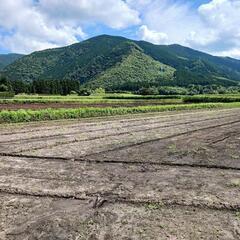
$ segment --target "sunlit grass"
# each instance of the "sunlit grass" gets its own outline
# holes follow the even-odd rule
[[[26,122],[47,120],[70,119],[85,118],[94,117],[109,116],[129,114],[156,112],[183,110],[206,109],[225,108],[229,108],[240,107],[240,102],[235,103],[214,103],[192,104],[165,105],[151,106],[127,107],[111,108],[113,107],[105,108],[92,108],[92,107],[73,109],[55,109],[33,110],[25,110],[9,111],[5,110],[0,112],[0,123]]]

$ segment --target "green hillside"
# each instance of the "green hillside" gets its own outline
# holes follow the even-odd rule
[[[0,54],[0,70],[1,70],[8,65],[12,63],[23,56],[24,55],[18,54]]]
[[[176,86],[187,86],[190,84],[208,85],[215,84],[226,86],[234,86],[239,84],[240,80],[240,61],[229,58],[216,57],[178,45],[156,45],[142,41],[135,41],[120,37],[116,37],[105,35],[88,39],[88,40],[65,47],[35,52],[29,55],[25,56],[4,68],[3,73],[11,80],[19,80],[27,82],[42,80],[73,80],[81,83],[79,84],[94,87],[103,87],[110,90],[134,90],[143,86],[159,86],[163,85]]]
[[[144,54],[142,51],[134,47],[119,63],[112,67],[108,69],[87,83],[86,85],[93,87],[91,88],[102,87],[108,90],[114,89],[119,90],[123,89],[128,90],[137,90],[141,87],[157,86],[169,84],[173,80],[175,69],[169,66],[156,61],[149,56]]]
[[[4,69],[4,72],[10,79],[15,80],[31,81],[37,79],[77,79],[82,83],[90,79],[118,62],[128,49],[128,44],[120,39],[114,38],[110,41],[100,37],[88,40],[66,47],[46,50],[33,53],[24,57],[18,61]]]

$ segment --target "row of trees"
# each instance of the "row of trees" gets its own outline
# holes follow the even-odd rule
[[[54,94],[66,95],[75,92],[81,95],[89,95],[94,91],[89,87],[81,87],[78,80],[35,80],[31,82],[27,82],[15,80],[16,81],[9,81],[5,76],[0,76],[0,92],[15,92],[15,94],[21,93]],[[203,86],[204,85],[195,85],[191,84],[186,87],[173,87],[169,86],[151,87],[143,87],[137,88],[132,92],[144,95],[185,95],[208,94],[213,94],[236,93],[240,93],[240,86],[236,86],[226,87],[216,84]],[[99,88],[101,92],[105,92],[105,89]]]
[[[20,93],[47,94],[55,94],[66,95],[71,93],[71,91],[79,91],[80,87],[80,85],[79,81],[75,80],[35,80],[31,82],[26,82],[18,80],[15,80],[10,82],[7,78],[2,76],[1,78],[0,76],[0,92],[8,91],[12,91],[16,94]]]
[[[217,85],[206,85],[208,86],[194,85],[192,84],[187,87],[183,88],[184,87],[174,87],[164,86],[157,88],[158,87],[142,88],[136,93],[143,95],[189,95],[208,94],[229,94],[240,93],[240,86],[229,87],[225,87]]]

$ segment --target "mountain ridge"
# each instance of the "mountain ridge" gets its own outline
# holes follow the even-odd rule
[[[121,86],[128,86],[128,88],[123,90],[131,90],[130,82],[134,82],[133,88],[147,86],[159,86],[163,85],[178,86],[186,86],[190,84],[198,84],[202,85],[217,84],[227,86],[232,86],[239,85],[240,81],[240,61],[229,57],[218,57],[176,44],[168,45],[157,45],[144,41],[137,41],[118,36],[100,35],[69,46],[45,50],[32,53],[21,58],[4,68],[3,73],[11,80],[21,80],[27,82],[40,79],[62,80],[63,79],[79,81],[82,85],[91,86],[105,87],[109,90],[121,90]],[[128,57],[128,67],[122,63]],[[174,69],[170,75],[168,69]],[[159,66],[166,66],[166,71]],[[147,66],[152,64],[155,67]],[[153,75],[156,78],[152,79]]]
[[[18,59],[24,56],[23,54],[11,53],[7,53],[9,54],[0,54],[0,70],[1,70],[8,65],[12,63]]]

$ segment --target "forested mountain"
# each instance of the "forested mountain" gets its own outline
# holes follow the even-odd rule
[[[72,81],[78,81],[83,86],[88,86],[92,88],[103,87],[107,90],[136,90],[142,87],[157,86],[188,86],[189,84],[208,85],[217,84],[225,86],[234,86],[240,84],[240,61],[229,58],[217,57],[178,45],[156,45],[142,41],[135,41],[124,38],[105,35],[101,35],[76,44],[65,47],[35,52],[21,58],[4,68],[3,73],[11,80],[19,80],[27,82],[46,80],[57,81],[61,80]]]
[[[1,70],[8,65],[12,63],[23,56],[24,55],[18,54],[14,54],[15,53],[11,54],[0,54],[0,70]]]

